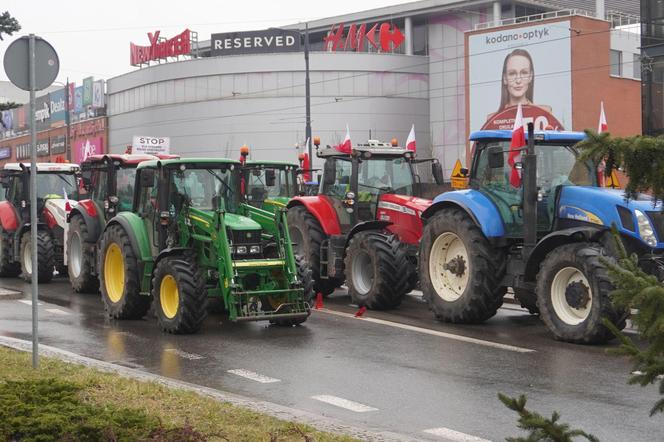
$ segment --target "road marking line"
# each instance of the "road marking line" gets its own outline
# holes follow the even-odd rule
[[[332,405],[349,410],[355,412],[361,413],[363,412],[378,411],[378,409],[373,407],[338,397],[329,395],[317,395],[310,398]]]
[[[455,442],[492,442],[489,440],[467,434],[453,430],[443,427],[424,430],[422,432],[437,436],[442,437]]]
[[[465,336],[448,333],[389,321],[370,317],[363,317],[357,318],[352,314],[330,310],[325,308],[312,311],[326,313],[343,317],[360,320],[407,330],[464,342],[505,350],[521,353],[529,353],[537,351],[532,349],[493,342]]]
[[[228,373],[234,374],[257,382],[262,383],[271,383],[280,382],[280,379],[273,378],[266,376],[250,371],[242,369],[233,369],[231,370],[227,370]]]
[[[47,312],[59,315],[68,315],[71,314],[63,310],[56,308],[52,308],[50,309],[46,309]]]
[[[178,349],[172,348],[168,348],[163,351],[175,353],[177,355],[185,359],[192,360],[197,360],[204,359],[205,357],[201,355],[186,352]]]
[[[28,305],[32,306],[30,305],[32,305],[32,301],[30,300],[19,300],[17,301],[25,304]],[[38,305],[44,305],[40,302],[38,302]]]

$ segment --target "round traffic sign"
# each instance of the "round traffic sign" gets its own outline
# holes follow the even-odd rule
[[[29,36],[23,36],[12,42],[5,52],[4,59],[4,66],[5,72],[12,83],[21,89],[30,91],[29,65]],[[51,85],[58,75],[59,69],[59,59],[55,50],[47,41],[40,37],[35,36],[35,90],[42,90]]]

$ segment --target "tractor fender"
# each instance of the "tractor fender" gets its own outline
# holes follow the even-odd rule
[[[117,215],[108,222],[104,230],[105,231],[114,225],[120,225],[125,231],[129,237],[133,252],[139,261],[139,265],[142,269],[142,263],[152,261],[151,250],[148,235],[142,219],[136,214],[128,212],[123,212]]]
[[[81,204],[83,201],[79,202],[67,215],[67,222],[69,223],[74,216],[81,216],[86,224],[88,235],[86,242],[91,243],[96,243],[101,233],[101,224],[98,218],[98,214],[91,200],[85,200],[85,202],[89,202],[92,207],[93,211],[89,210],[89,208]]]
[[[173,247],[171,248],[167,248],[163,250],[155,257],[153,269],[153,274],[158,264],[162,259],[172,255],[181,254],[192,250],[191,248],[183,247]]]
[[[549,252],[560,246],[571,243],[582,242],[594,242],[599,241],[599,236],[608,228],[600,226],[595,227],[591,226],[580,226],[553,232],[547,235],[539,241],[531,253],[525,266],[524,276],[526,281],[534,281],[539,270],[539,266]]]
[[[337,235],[341,234],[340,222],[339,221],[333,206],[328,197],[324,195],[319,195],[315,196],[298,196],[291,199],[287,205],[287,209],[298,205],[303,206],[317,219],[326,235]]]
[[[0,204],[0,224],[5,231],[10,232],[15,231],[18,227],[19,222],[18,214],[16,208],[8,201],[2,201]]]
[[[487,197],[479,191],[471,189],[447,192],[437,196],[433,201],[433,204],[423,212],[421,217],[424,223],[432,216],[439,211],[445,208],[451,207],[460,209],[467,213],[468,215],[482,231],[487,238],[503,237],[505,234],[505,229],[501,215],[494,203]]]
[[[371,230],[381,231],[386,229],[393,222],[376,220],[371,220],[373,221],[368,221],[359,223],[353,227],[346,237],[346,249],[348,244],[354,235],[361,232]]]

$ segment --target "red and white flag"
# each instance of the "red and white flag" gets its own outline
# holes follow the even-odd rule
[[[600,110],[600,114],[598,128],[598,133],[600,133],[608,131],[608,126],[604,110],[603,101],[601,101]]]
[[[518,104],[517,112],[513,128],[509,154],[508,159],[508,163],[511,167],[510,178],[510,184],[514,187],[521,187],[521,171],[516,169],[515,164],[521,161],[522,156],[521,154],[521,150],[526,144],[524,125],[521,104]]]
[[[346,154],[350,154],[352,149],[351,141],[350,136],[348,124],[347,125],[347,129],[345,137],[343,142],[335,147],[338,151]]]
[[[414,124],[412,126],[406,142],[406,149],[414,152],[416,151],[416,139],[415,135]]]
[[[63,191],[65,203],[65,212],[70,212],[72,209],[67,193],[64,187],[63,186]]]

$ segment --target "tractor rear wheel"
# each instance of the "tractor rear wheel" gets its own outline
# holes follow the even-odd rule
[[[17,277],[21,272],[21,267],[19,262],[15,262],[13,258],[12,244],[10,239],[12,234],[6,231],[0,227],[0,277]]]
[[[120,319],[140,319],[144,317],[150,308],[150,296],[140,295],[140,279],[137,258],[134,254],[129,236],[122,226],[115,224],[108,227],[102,235],[100,245],[99,285],[106,312],[111,318]]]
[[[99,281],[94,273],[94,255],[88,241],[88,229],[84,219],[79,215],[72,217],[69,225],[67,251],[67,266],[70,282],[75,292],[96,292],[99,287]]]
[[[183,255],[166,256],[159,261],[156,267],[152,281],[152,296],[155,303],[154,307],[157,314],[158,322],[163,331],[174,334],[188,334],[198,332],[207,316],[207,290],[205,284],[205,278],[192,254],[185,258]]]
[[[50,282],[53,278],[55,262],[53,238],[47,231],[37,231],[37,253],[38,257],[37,261],[38,267],[38,282],[43,283]],[[21,267],[21,276],[26,282],[30,282],[32,277],[31,235],[29,230],[23,234],[20,245]]]
[[[602,323],[602,318],[607,318],[619,329],[625,328],[626,313],[615,310],[612,305],[610,295],[614,288],[609,278],[606,266],[599,259],[611,259],[600,244],[576,243],[561,246],[550,252],[542,263],[538,276],[537,292],[541,318],[557,340],[582,344],[590,344],[603,343],[615,337]]]
[[[343,280],[333,278],[325,279],[321,279],[320,270],[320,260],[321,244],[327,237],[317,219],[303,206],[296,206],[288,209],[287,219],[289,228],[289,233],[291,240],[294,244],[294,250],[295,254],[302,256],[311,268],[314,281],[314,288],[315,292],[320,292],[325,296],[331,294],[335,289],[343,284]]]
[[[405,249],[396,236],[375,231],[363,231],[352,237],[346,250],[345,266],[348,291],[353,302],[359,306],[379,310],[395,308],[399,305],[412,284],[411,277],[412,266],[408,259]]]
[[[420,255],[421,284],[424,298],[438,320],[456,323],[480,323],[494,316],[502,303],[506,288],[499,285],[505,271],[505,256],[500,250],[494,249],[472,219],[460,209],[448,208],[440,211],[430,218],[424,229],[420,247]]]

